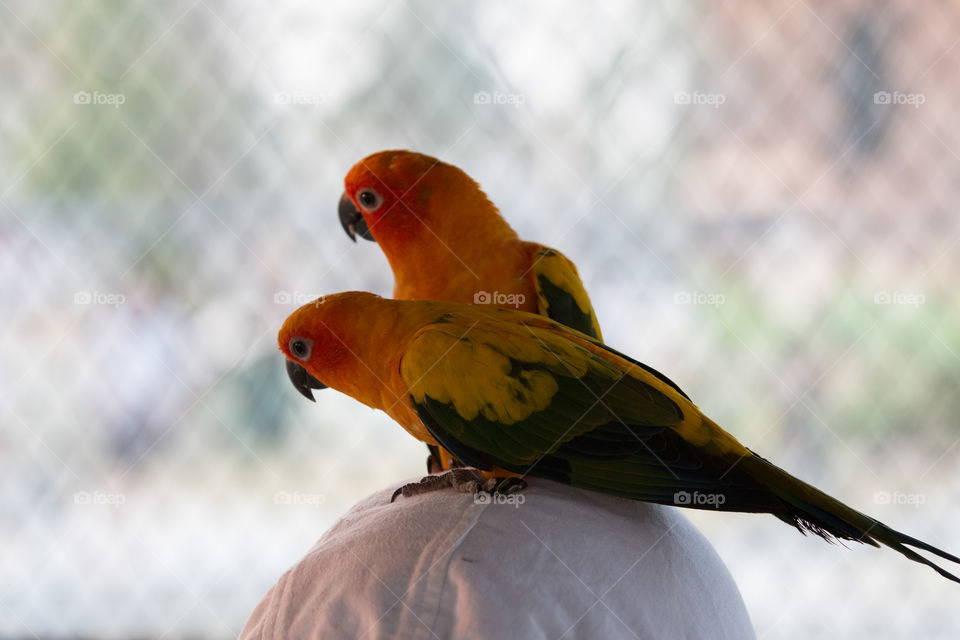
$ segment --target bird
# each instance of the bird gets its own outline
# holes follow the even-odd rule
[[[537,314],[522,311],[431,300],[395,300],[364,292],[345,292],[321,297],[290,314],[278,334],[278,347],[286,358],[288,375],[296,390],[314,401],[313,390],[331,387],[387,414],[418,440],[442,447],[474,469],[453,469],[401,488],[400,495],[409,497],[448,486],[461,491],[522,491],[525,477],[535,477],[625,498],[688,508],[771,514],[799,530],[830,540],[846,540],[887,547],[957,583],[960,579],[916,550],[959,564],[958,557],[895,530],[803,482],[741,444],[711,419],[667,376],[584,333]]]
[[[357,237],[376,242],[387,257],[395,278],[394,299],[429,299],[498,306],[539,313],[596,338],[601,338],[599,323],[575,264],[560,252],[545,245],[520,239],[474,179],[457,167],[424,154],[403,150],[390,150],[374,153],[357,162],[347,173],[338,207],[339,220],[349,238],[355,242]],[[428,470],[459,465],[445,450],[431,446]]]

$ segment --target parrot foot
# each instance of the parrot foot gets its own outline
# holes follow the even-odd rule
[[[484,478],[480,471],[471,468],[459,467],[443,473],[426,476],[418,482],[404,485],[397,489],[391,498],[391,503],[399,496],[412,497],[452,487],[456,492],[474,494],[480,493],[510,495],[519,492],[527,487],[527,483],[521,478],[516,477],[496,478]]]
[[[524,490],[528,486],[525,480],[521,478],[511,476],[511,477],[491,479],[495,481],[494,490],[485,490],[489,493],[504,495],[511,495]]]

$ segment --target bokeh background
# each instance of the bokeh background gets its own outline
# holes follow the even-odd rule
[[[424,151],[460,166],[476,178],[522,236],[559,247],[579,265],[609,343],[669,373],[708,413],[755,450],[886,523],[953,552],[960,552],[960,248],[960,129],[957,124],[960,18],[957,4],[806,0],[771,2],[430,3],[417,0],[302,2],[0,0],[0,334],[0,637],[232,637],[265,591],[355,500],[424,469],[424,450],[389,420],[332,391],[306,403],[289,385],[274,340],[285,315],[318,294],[354,288],[389,294],[392,282],[387,263],[373,243],[350,244],[338,225],[336,207],[346,169],[369,152],[398,147]],[[953,638],[960,628],[956,586],[891,552],[828,545],[799,535],[771,517],[690,513],[731,568],[761,638]]]

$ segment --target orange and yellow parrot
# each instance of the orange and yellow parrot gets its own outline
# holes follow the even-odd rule
[[[406,151],[382,151],[364,158],[351,169],[345,179],[345,191],[339,203],[340,221],[351,240],[358,236],[377,242],[389,261],[395,277],[394,298],[443,300],[471,304],[484,304],[539,313],[596,338],[601,337],[596,317],[575,265],[558,251],[538,243],[522,241],[474,180],[459,168],[422,154]]]
[[[797,528],[823,537],[886,546],[954,581],[960,579],[913,550],[918,549],[960,564],[960,558],[890,528],[792,476],[751,451],[702,413],[686,394],[666,376],[587,335],[532,313],[438,301],[390,300],[369,293],[351,292],[326,296],[297,310],[285,322],[278,337],[292,383],[312,401],[312,390],[329,386],[389,415],[418,440],[443,447],[489,479],[539,477],[586,489],[643,501],[696,508],[771,514]],[[426,489],[436,488],[444,478],[461,491],[487,487],[483,478],[465,482],[469,470],[458,469],[425,478]],[[405,488],[404,495],[418,494],[416,483]]]
[[[357,235],[377,242],[387,257],[395,277],[394,299],[427,299],[490,305],[538,313],[601,340],[601,333],[592,305],[574,264],[561,253],[541,244],[521,240],[474,180],[459,168],[419,153],[395,150],[374,153],[353,166],[344,180],[345,190],[339,204],[339,219],[349,237],[355,241]],[[430,449],[442,469],[452,464],[442,450]]]

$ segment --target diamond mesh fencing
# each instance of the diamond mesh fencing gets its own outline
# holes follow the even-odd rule
[[[0,293],[4,318],[0,343],[0,637],[235,637],[260,596],[350,505],[375,490],[424,472],[425,449],[384,416],[332,391],[305,403],[287,381],[274,337],[286,314],[319,294],[357,288],[389,296],[393,276],[375,244],[348,242],[335,216],[343,177],[353,163],[377,149],[411,148],[455,163],[477,179],[522,237],[557,247],[578,263],[609,344],[664,371],[745,444],[797,475],[898,529],[953,552],[960,552],[960,277],[960,129],[957,124],[960,19],[956,3],[783,2],[681,3],[430,3],[413,0],[248,4],[214,0],[99,2],[0,0]],[[690,512],[734,573],[760,638],[957,637],[956,586],[890,551],[828,545],[799,535],[771,517]]]

